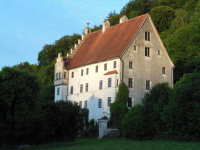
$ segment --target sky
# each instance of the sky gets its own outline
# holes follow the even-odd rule
[[[22,62],[28,62],[31,64],[37,64],[37,60],[38,54],[42,49],[45,44],[53,44],[57,40],[66,35],[73,35],[73,33],[82,34],[83,30],[87,27],[87,22],[89,22],[91,29],[94,25],[98,25],[102,24],[107,15],[114,10],[117,14],[130,0],[103,0],[99,1],[93,0],[0,0],[0,70],[5,66],[11,66],[16,65]]]

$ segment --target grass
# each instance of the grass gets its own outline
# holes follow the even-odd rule
[[[129,139],[123,138],[116,138],[88,139],[82,139],[80,138],[75,141],[71,142],[60,142],[47,144],[43,145],[35,146],[24,148],[20,148],[20,150],[200,150],[200,142],[179,142],[163,140],[159,140],[139,141],[134,141]]]

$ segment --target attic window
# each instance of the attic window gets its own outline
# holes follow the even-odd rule
[[[158,50],[158,55],[160,55],[160,50]]]
[[[145,56],[150,57],[150,48],[145,47]]]
[[[81,71],[81,76],[83,76],[83,68]]]
[[[145,32],[145,39],[146,41],[150,41],[150,32]]]
[[[136,45],[134,45],[134,49],[136,52]]]

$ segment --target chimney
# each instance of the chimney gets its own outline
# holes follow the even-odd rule
[[[102,31],[102,33],[104,33],[106,29],[110,27],[110,22],[107,20],[103,22]]]
[[[120,17],[120,22],[118,23],[122,23],[128,20],[127,16],[125,15],[124,15]]]
[[[58,58],[62,57],[62,53],[58,53]]]
[[[87,34],[91,33],[91,29],[89,27],[89,23],[90,25],[89,21],[87,24],[87,28],[85,28],[85,35],[89,35]]]

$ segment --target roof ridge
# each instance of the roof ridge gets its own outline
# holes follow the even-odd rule
[[[123,23],[124,23],[128,21],[130,21],[137,18],[145,15],[149,15],[149,13],[147,13],[142,15],[141,15],[134,18],[132,18],[124,22]],[[117,23],[119,24],[116,24],[112,26],[109,27],[109,28],[114,26],[122,24],[122,23]],[[102,30],[101,28],[100,30],[94,31],[89,34],[91,34],[98,31]],[[124,16],[124,15],[123,14],[123,16]],[[121,17],[122,17],[122,16],[121,15]],[[127,18],[128,18],[128,17],[127,16]],[[107,20],[108,20],[108,19],[107,18]],[[105,22],[105,21],[104,20],[104,22]]]

